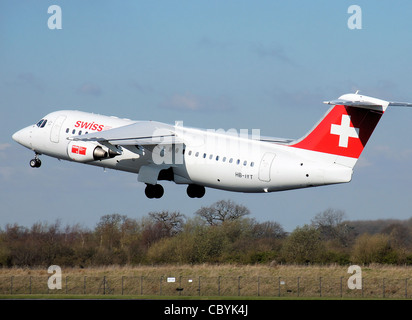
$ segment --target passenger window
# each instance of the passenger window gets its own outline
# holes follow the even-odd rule
[[[76,130],[74,129],[73,128],[72,134],[75,134]]]
[[[188,154],[189,155],[193,154],[192,153],[191,149]]]
[[[198,157],[199,156],[199,152],[196,152],[195,156]]]
[[[67,128],[66,131],[66,133],[69,133],[69,128]]]
[[[226,162],[226,157],[223,157],[222,161],[225,162]]]
[[[254,167],[254,162],[251,162],[250,165],[252,167]]]
[[[247,165],[247,161],[245,160],[243,163],[244,167],[245,166]]]
[[[238,159],[236,163],[239,165],[240,163],[240,159]]]
[[[212,159],[213,158],[213,154],[212,153],[209,157],[209,159]]]
[[[205,152],[203,155],[203,158],[207,158],[205,157],[207,156]]]
[[[219,156],[216,156],[216,161],[220,160],[219,159]]]
[[[232,163],[233,162],[233,158],[230,158],[229,163]]]

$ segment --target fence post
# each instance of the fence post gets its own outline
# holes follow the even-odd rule
[[[362,276],[361,283],[361,296],[363,299],[364,295],[364,280]]]
[[[182,276],[180,276],[179,279],[179,289],[181,289],[182,288],[181,283]],[[181,296],[182,290],[179,290],[179,296]]]
[[[84,276],[84,294],[86,294],[86,278],[88,277]]]
[[[281,277],[278,277],[278,297],[280,297],[280,286],[281,280],[280,282]]]
[[[238,296],[240,296],[240,282],[241,276],[239,276],[238,279]]]
[[[122,276],[121,287],[121,295],[125,294],[124,293],[124,276]]]
[[[405,280],[405,298],[407,298],[408,297],[407,292],[407,287],[408,283],[407,285],[408,279],[407,277]]]
[[[201,276],[199,276],[198,281],[198,296],[202,295],[201,294]]]
[[[342,299],[343,295],[343,277],[341,277],[340,280],[340,296]]]
[[[385,278],[383,278],[383,298],[385,298]]]
[[[297,294],[299,298],[300,295],[300,277],[297,277]]]
[[[10,293],[12,296],[13,288],[13,280],[14,276],[11,276],[10,283],[11,281],[10,286]]]
[[[143,276],[141,276],[140,289],[140,295],[143,295]]]
[[[162,295],[162,284],[163,276],[160,276],[160,281],[159,288],[160,294],[158,295]]]
[[[322,277],[319,277],[319,285],[320,293],[320,297],[322,297]]]
[[[220,282],[221,276],[218,276],[218,296],[220,296]]]
[[[29,281],[29,293],[32,294],[32,276],[30,276]]]
[[[260,276],[258,276],[258,281],[257,292],[257,296],[260,296]]]

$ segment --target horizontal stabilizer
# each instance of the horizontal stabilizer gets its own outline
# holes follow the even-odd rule
[[[412,107],[412,103],[400,102],[389,102],[389,106],[393,106],[408,107]]]
[[[325,104],[334,105],[341,105],[359,107],[380,106],[382,106],[382,104],[366,101],[354,101],[348,100],[338,99],[336,100],[328,101],[324,101]]]
[[[391,102],[383,100],[362,95],[357,93],[353,94],[346,94],[342,96],[335,100],[328,101],[324,101],[325,104],[332,105],[341,105],[369,109],[382,111],[384,112],[388,106],[395,106],[412,107],[412,103],[400,102]]]

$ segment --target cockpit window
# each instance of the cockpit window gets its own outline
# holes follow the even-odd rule
[[[36,125],[40,128],[44,128],[45,124],[46,126],[47,120],[45,119],[41,119]]]

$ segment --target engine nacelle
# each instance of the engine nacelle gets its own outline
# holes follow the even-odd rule
[[[69,157],[73,160],[79,162],[89,162],[113,157],[118,154],[112,154],[114,153],[109,151],[104,150],[102,146],[97,145],[91,142],[75,141],[71,141],[68,145],[67,152]]]

